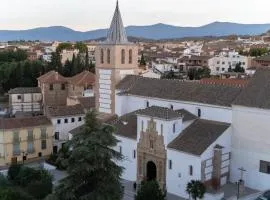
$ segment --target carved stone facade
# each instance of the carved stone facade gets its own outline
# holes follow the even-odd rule
[[[141,131],[140,135],[140,139],[139,142],[137,146],[137,180],[139,183],[144,180],[151,179],[156,179],[159,183],[161,188],[165,188],[166,180],[166,158],[167,152],[165,148],[163,135],[158,135],[158,132],[156,130],[156,124],[152,118],[148,123],[147,127],[146,132]],[[154,162],[155,168],[153,169],[148,169],[150,168],[148,167],[153,165]],[[155,173],[155,177],[153,177],[153,173]],[[150,171],[148,170],[152,170],[152,172]]]

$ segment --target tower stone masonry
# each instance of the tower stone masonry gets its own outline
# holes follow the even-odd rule
[[[138,68],[138,47],[136,44],[128,42],[127,35],[122,21],[121,14],[119,8],[118,1],[117,3],[115,11],[111,24],[110,28],[108,32],[106,41],[97,46],[95,55],[96,59],[96,82],[95,86],[96,108],[98,112],[111,114],[115,114],[115,100],[116,86],[122,78],[123,79],[126,75],[133,74],[137,74]]]

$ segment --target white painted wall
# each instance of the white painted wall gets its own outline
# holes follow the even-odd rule
[[[74,129],[84,124],[84,119],[85,115],[84,114],[82,115],[71,116],[61,117],[55,117],[51,118],[51,121],[53,125],[53,129],[54,133],[57,132],[59,132],[59,139],[62,140],[69,140],[69,132]],[[71,121],[73,117],[75,120],[75,122],[73,124]],[[59,118],[61,121],[60,125],[59,123],[58,125],[57,121]],[[65,118],[66,119],[68,119],[68,123],[64,123]],[[79,116],[80,117],[82,118],[82,121],[78,121]]]
[[[123,179],[131,181],[136,181],[137,177],[137,144],[136,140],[131,139],[124,137],[118,136],[120,135],[115,135],[116,138],[120,141],[114,149],[117,151],[120,151],[120,145],[122,150],[122,155],[124,156],[124,160],[117,163],[121,166],[124,167],[124,168],[122,176]],[[136,152],[136,156],[134,159],[134,149]]]
[[[235,54],[231,54],[233,55],[224,56],[222,55],[214,57],[209,60],[209,67],[211,71],[211,75],[218,75],[225,72],[228,72],[229,67],[231,66],[232,69],[234,69],[237,63],[241,62],[241,67],[245,67],[243,68],[246,69],[248,68],[248,57]]]
[[[168,149],[167,152],[167,168],[166,166],[167,175],[166,179],[167,185],[167,192],[186,198],[190,197],[189,196],[186,192],[186,184],[192,180],[200,180],[201,178],[201,161],[200,157],[195,156],[184,153],[170,149]],[[191,177],[189,174],[189,166],[192,165],[193,169],[193,174]],[[169,169],[169,160],[172,160],[172,169]]]
[[[270,162],[270,124],[269,126],[270,118],[270,110],[243,107],[239,106],[233,106],[232,118],[233,120],[232,127],[233,131],[232,138],[232,153],[231,176],[231,181],[234,182],[240,179],[240,172],[237,168],[243,167],[247,170],[244,174],[243,178],[247,186],[255,189],[262,190],[270,189],[270,174],[266,174],[259,172],[260,159],[262,160]]]
[[[181,109],[185,109],[191,113],[192,113],[197,116],[199,107],[201,110],[201,118],[204,119],[217,121],[231,123],[231,121],[232,111],[230,107],[224,107],[204,104],[188,102],[180,101],[174,101],[163,99],[151,98],[147,97],[143,97],[128,95],[129,96],[121,95],[117,95],[116,93],[116,113],[119,117],[127,113],[140,109],[146,108],[146,101],[149,101],[149,105],[152,106],[170,107],[170,105],[173,105],[174,109],[174,110]]]
[[[19,111],[29,112],[36,111],[41,111],[41,107],[42,95],[41,93],[36,93],[30,94],[32,93],[28,93],[26,94],[10,94],[11,103],[12,113],[14,114]],[[22,97],[19,100],[18,96]]]
[[[176,138],[183,129],[183,126],[182,119],[170,120],[170,121],[154,118],[153,119],[156,124],[156,129],[158,133],[158,135],[162,135],[163,133],[165,147],[174,139]],[[137,142],[139,142],[140,136],[141,131],[143,130],[145,132],[148,126],[148,123],[151,119],[151,117],[144,116],[138,115],[137,120]],[[173,132],[173,124],[175,124],[175,132]],[[163,131],[161,130],[162,128],[163,125]],[[143,129],[142,127],[143,125]]]

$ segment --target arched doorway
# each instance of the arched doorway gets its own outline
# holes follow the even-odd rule
[[[147,181],[155,180],[157,175],[157,169],[155,163],[151,161],[150,160],[147,164]]]

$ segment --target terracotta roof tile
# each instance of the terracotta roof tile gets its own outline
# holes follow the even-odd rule
[[[47,113],[49,117],[68,116],[81,115],[85,114],[84,110],[82,106],[83,105],[78,104],[77,105],[69,106],[67,106],[47,107]]]
[[[41,89],[38,87],[17,87],[19,88],[15,88],[8,91],[9,94],[22,94],[37,93],[41,93]]]
[[[47,117],[43,116],[38,116],[36,117],[15,118],[6,118],[0,119],[0,129],[15,129],[32,127],[43,126],[47,125],[51,125],[51,122]]]
[[[68,78],[68,82],[74,85],[81,86],[91,86],[95,84],[95,74],[91,73],[93,72],[86,71],[84,71],[70,78]]]
[[[42,83],[67,83],[67,79],[57,72],[55,71],[51,71],[43,75],[38,78],[38,81]]]

